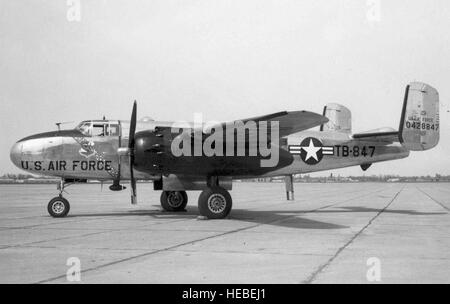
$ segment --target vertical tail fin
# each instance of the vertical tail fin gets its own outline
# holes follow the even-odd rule
[[[418,82],[411,82],[406,88],[405,96],[399,129],[399,138],[402,145],[409,150],[416,151],[427,150],[436,146],[439,141],[439,95],[436,89],[424,83]]]
[[[321,125],[320,131],[329,131],[345,133],[351,133],[352,131],[351,118],[352,120],[351,112],[349,109],[342,105],[335,103],[328,103],[324,108],[323,112],[323,116],[327,117],[330,120],[325,124]]]

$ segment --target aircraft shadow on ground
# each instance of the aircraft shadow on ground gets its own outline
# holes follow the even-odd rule
[[[384,209],[386,210],[381,209],[364,207],[335,207],[344,210],[318,210],[313,212],[316,213],[372,213],[377,213],[381,212],[391,214],[416,215],[440,215],[447,214],[447,212],[420,212],[412,210],[402,210]]]
[[[303,229],[341,229],[348,228],[348,226],[341,225],[314,220],[302,217],[300,216],[306,212],[297,210],[295,211],[290,210],[286,211],[266,211],[246,209],[234,209],[227,220],[247,222],[258,224],[272,225],[281,227]],[[158,210],[132,210],[124,212],[95,213],[85,214],[74,214],[67,216],[72,218],[87,217],[110,217],[133,216],[148,216],[157,219],[165,219],[169,220],[180,219],[195,219],[198,215],[198,208],[194,206],[188,206],[186,211],[182,212],[170,212]]]
[[[258,224],[272,225],[281,227],[301,229],[339,229],[350,228],[347,226],[300,217],[301,215],[310,214],[339,213],[378,213],[380,212],[393,214],[416,215],[435,215],[448,214],[445,212],[420,212],[412,210],[402,210],[382,209],[363,207],[335,207],[338,209],[330,210],[288,210],[269,210],[233,209],[228,219],[236,221],[248,222]],[[186,211],[182,212],[168,212],[155,209],[151,210],[133,210],[122,212],[79,214],[70,215],[67,217],[102,217],[141,216],[148,216],[157,219],[192,219],[198,217],[198,208],[195,206],[188,206]]]

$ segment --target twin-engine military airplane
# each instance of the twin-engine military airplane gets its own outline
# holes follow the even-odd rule
[[[202,190],[198,203],[199,214],[216,219],[225,218],[232,209],[232,200],[230,194],[233,179],[285,176],[287,199],[293,199],[293,175],[358,165],[366,171],[373,163],[404,158],[412,151],[428,150],[436,146],[439,140],[439,99],[437,90],[425,83],[413,82],[407,86],[398,130],[384,128],[353,134],[351,128],[351,112],[344,106],[337,104],[326,104],[322,115],[305,111],[283,112],[242,120],[240,124],[248,127],[250,121],[254,123],[258,140],[252,142],[250,127],[244,130],[244,136],[224,136],[222,144],[227,145],[227,152],[236,152],[236,146],[244,147],[244,152],[237,155],[217,150],[212,156],[203,151],[194,155],[174,155],[173,144],[178,141],[193,138],[200,133],[200,144],[205,144],[213,128],[208,131],[190,124],[174,133],[172,122],[136,121],[136,101],[133,107],[131,121],[113,120],[94,120],[81,122],[75,129],[55,131],[33,135],[20,140],[12,147],[10,155],[12,161],[17,167],[33,173],[61,178],[58,188],[60,193],[48,203],[48,213],[54,217],[65,217],[71,207],[62,194],[66,185],[90,180],[113,181],[110,190],[117,191],[125,189],[120,183],[124,180],[130,180],[131,190],[131,203],[136,204],[136,180],[152,180],[154,190],[161,190],[161,207],[168,211],[183,211],[188,201],[186,190]],[[268,155],[250,153],[251,148],[262,141],[277,153],[277,162],[269,166],[263,165],[263,161],[268,161]],[[262,132],[262,122],[278,127],[278,136]],[[232,122],[215,125],[215,129],[237,125]],[[319,125],[320,131],[308,130]],[[190,147],[181,145],[181,149],[194,148],[194,144]],[[235,129],[230,135],[235,135],[241,131]],[[211,147],[219,144],[219,139]]]

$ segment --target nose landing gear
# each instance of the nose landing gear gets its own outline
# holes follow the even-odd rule
[[[53,217],[58,218],[67,216],[70,210],[70,205],[67,199],[65,199],[62,195],[62,194],[67,183],[62,179],[60,183],[58,184],[58,188],[60,192],[58,196],[50,200],[48,204],[47,209],[48,213]]]

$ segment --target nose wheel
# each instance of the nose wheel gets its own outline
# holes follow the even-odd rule
[[[200,195],[198,201],[198,208],[201,215],[211,219],[222,219],[226,217],[230,212],[232,208],[232,200],[231,196],[228,191],[222,188],[218,187],[210,188],[203,191]]]
[[[60,196],[53,198],[48,204],[47,209],[49,214],[53,217],[57,218],[64,217],[69,213],[70,209],[70,205],[67,199],[66,199],[61,196]]]

